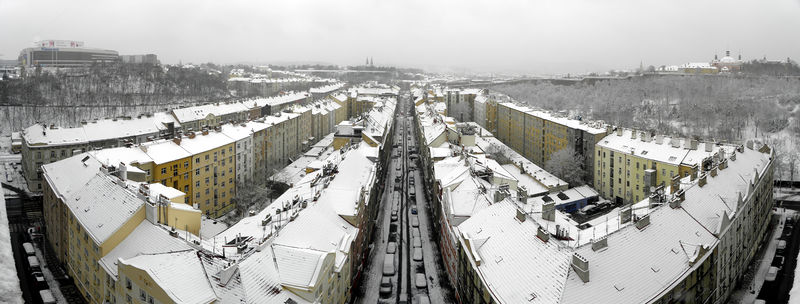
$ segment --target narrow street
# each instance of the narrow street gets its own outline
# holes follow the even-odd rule
[[[354,298],[355,303],[444,303],[451,302],[451,292],[442,291],[444,277],[438,249],[433,242],[427,216],[427,203],[424,197],[422,187],[418,182],[422,181],[417,165],[409,158],[416,145],[413,134],[413,118],[410,114],[412,109],[408,97],[402,97],[398,105],[398,114],[395,120],[395,132],[392,155],[385,183],[390,191],[385,191],[381,200],[381,210],[376,226],[378,237],[372,251],[365,277],[363,296]]]

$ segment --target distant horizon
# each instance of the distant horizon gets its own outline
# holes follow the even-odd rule
[[[115,50],[123,54],[156,54],[164,64],[215,62],[222,64],[242,62],[328,62],[338,65],[358,65],[371,56],[377,65],[417,68],[433,72],[527,74],[541,75],[602,73],[612,70],[635,70],[642,62],[645,67],[708,61],[727,50],[748,60],[766,57],[775,60],[800,57],[800,41],[792,36],[800,27],[800,0],[757,1],[753,0],[733,0],[649,2],[632,0],[598,1],[585,0],[514,2],[466,2],[422,1],[386,2],[367,0],[346,0],[339,2],[298,1],[271,3],[173,1],[101,2],[86,0],[67,2],[51,0],[7,0],[0,3],[0,28],[8,29],[0,35],[0,58],[14,58],[34,41],[46,39],[67,39],[84,41],[86,46]]]

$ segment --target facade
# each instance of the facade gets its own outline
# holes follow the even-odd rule
[[[476,96],[481,93],[479,89],[471,89],[461,90],[452,89],[445,91],[444,101],[447,107],[448,114],[447,115],[456,119],[462,122],[475,121],[474,113],[475,101]]]
[[[719,157],[732,150],[733,146],[719,146],[711,142],[701,143],[696,140],[666,137],[659,135],[654,136],[650,133],[619,128],[616,131],[602,139],[595,147],[594,184],[603,197],[607,197],[618,204],[637,202],[650,196],[652,188],[671,186],[673,177],[684,178],[699,167],[707,166],[711,157]]]
[[[256,184],[254,177],[254,172],[258,166],[256,165],[254,140],[255,124],[251,124],[250,129],[246,123],[240,125],[225,125],[221,126],[221,133],[231,138],[235,143],[235,160],[236,192],[239,193],[242,189]],[[267,127],[263,125],[263,130]]]
[[[66,68],[77,67],[82,67],[96,65],[112,64],[121,61],[117,51],[84,47],[84,43],[80,41],[56,40],[45,40],[34,43],[35,47],[26,48],[21,51],[18,59],[19,65],[27,68],[42,67]]]
[[[594,146],[607,132],[599,122],[588,122],[567,118],[565,115],[534,110],[511,103],[498,103],[497,108],[497,138],[519,153],[539,166],[544,166],[553,153],[566,149],[576,155],[578,159],[583,159],[583,167],[586,172],[585,178],[590,184],[593,180],[592,173],[594,162]]]
[[[143,54],[141,55],[121,55],[120,58],[123,63],[136,64],[142,64],[159,65],[160,62],[155,54]]]
[[[191,133],[179,141],[179,145],[191,155],[191,165],[194,171],[192,175],[192,193],[188,194],[194,197],[190,200],[208,217],[216,218],[223,215],[235,207],[231,200],[235,195],[235,182],[236,172],[234,171],[236,164],[234,148],[235,144],[234,140],[220,132],[213,132],[205,131],[195,135]]]
[[[192,154],[188,152],[180,147],[180,139],[166,140],[143,144],[139,147],[153,160],[152,170],[150,173],[151,178],[147,182],[159,183],[165,186],[171,187],[188,194],[185,198],[185,203],[190,205],[197,202],[189,194],[193,191],[192,160]]]

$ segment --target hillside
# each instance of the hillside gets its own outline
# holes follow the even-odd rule
[[[85,119],[124,115],[133,115],[176,107],[184,104],[218,100],[229,98],[224,77],[195,68],[190,69],[175,67],[168,69],[156,66],[144,65],[119,65],[108,67],[95,67],[77,70],[61,71],[54,73],[35,71],[36,76],[0,82],[0,119],[4,133],[14,130],[19,130],[38,121],[63,125],[74,125]]]

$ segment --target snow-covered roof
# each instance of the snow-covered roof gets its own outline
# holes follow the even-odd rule
[[[139,147],[141,149],[152,159],[154,163],[158,165],[184,158],[192,156],[192,154],[188,152],[179,145],[175,144],[172,140],[160,140],[158,141],[142,143]]]
[[[339,173],[334,180],[330,182],[327,191],[323,192],[320,201],[329,202],[333,207],[337,214],[344,216],[353,216],[357,214],[358,202],[359,197],[362,187],[371,185],[375,178],[375,163],[368,158],[370,147],[365,144],[360,144],[358,148],[348,152],[346,156],[339,165]]]
[[[180,147],[186,150],[189,154],[194,155],[200,154],[222,146],[234,143],[233,139],[220,132],[211,131],[206,135],[202,135],[202,133],[198,133],[194,138],[183,137],[180,143]]]
[[[712,156],[720,150],[720,146],[713,145],[711,152],[705,152],[706,143],[698,143],[697,149],[690,150],[689,139],[679,138],[664,137],[659,145],[657,136],[652,136],[649,141],[643,141],[639,131],[633,139],[632,134],[635,130],[625,129],[620,136],[615,132],[608,135],[602,139],[597,144],[598,146],[660,162],[673,165],[678,165],[682,163],[690,164],[695,164],[699,163],[708,156]],[[677,144],[677,147],[671,144],[674,140]],[[727,147],[728,151],[734,147]]]
[[[162,195],[171,200],[172,199],[185,195],[183,192],[174,188],[163,185],[160,183],[152,183],[148,185],[150,192],[153,197],[158,197]]]
[[[175,109],[171,110],[173,114],[178,121],[182,123],[204,119],[210,115],[218,116],[217,117],[234,113],[240,113],[249,111],[247,106],[243,103],[236,102],[234,103],[221,103],[201,105]]]
[[[187,278],[202,278],[206,277],[204,267],[196,250],[187,250],[173,253],[147,254],[142,254],[132,258],[126,259],[121,259],[120,263],[134,267],[145,271],[166,294],[176,303],[212,303],[217,299],[213,289],[208,280],[189,281]]]
[[[537,237],[538,224],[530,220],[520,222],[515,218],[517,210],[513,202],[507,199],[478,211],[456,228],[461,234],[459,240],[469,253],[469,261],[486,284],[492,297],[503,303],[557,303],[561,298],[569,268],[570,250],[565,250],[556,242],[544,242]]]
[[[60,127],[52,128],[47,127],[41,124],[34,124],[27,128],[22,132],[22,136],[28,145],[34,146],[43,145],[53,146],[83,144],[120,138],[147,135],[156,135],[163,130],[167,130],[166,124],[170,122],[174,123],[176,128],[180,126],[171,116],[164,113],[155,113],[154,115],[129,118],[119,118],[90,121],[83,125],[71,128],[64,128]]]
[[[118,270],[117,263],[119,258],[126,259],[131,258],[139,254],[151,254],[171,252],[187,250],[192,248],[183,240],[173,237],[168,234],[166,230],[146,220],[144,220],[121,242],[111,251],[101,258],[99,262],[109,274],[112,274],[116,278]]]
[[[529,194],[530,195],[545,193],[549,192],[549,188],[544,185],[527,173],[522,173],[520,169],[517,165],[513,164],[506,164],[501,166],[518,181],[518,186],[524,186]]]
[[[606,131],[603,125],[597,122],[586,122],[581,120],[573,119],[546,111],[537,110],[527,107],[508,102],[504,102],[499,105],[506,107],[546,120],[550,122],[559,124],[572,129],[581,130],[591,134],[598,134],[605,133]]]
[[[342,88],[345,84],[346,83],[340,82],[324,86],[311,88],[309,93],[320,94],[325,94],[330,93]]]
[[[141,170],[131,165],[132,163],[145,164],[153,161],[149,155],[137,147],[118,147],[114,148],[110,148],[99,150],[90,151],[89,153],[93,155],[100,162],[108,166],[118,166],[119,163],[123,163],[127,165],[127,170],[130,171],[142,171]]]

